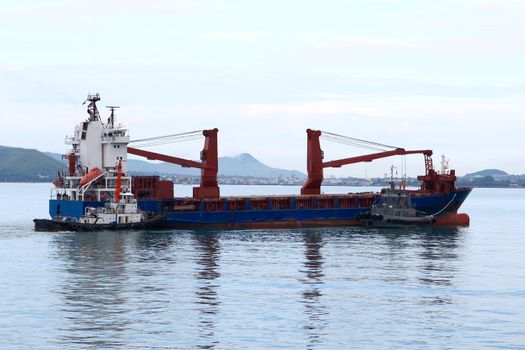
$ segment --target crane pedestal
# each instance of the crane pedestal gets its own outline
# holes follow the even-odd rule
[[[193,198],[203,199],[208,198],[219,198],[220,196],[220,190],[218,186],[213,186],[215,187],[194,187],[193,190]]]

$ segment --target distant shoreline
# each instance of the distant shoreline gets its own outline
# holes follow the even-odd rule
[[[294,186],[301,186],[301,184],[270,183],[259,183],[255,184],[251,183],[223,183],[219,182],[219,185],[238,186],[287,186],[285,187]],[[363,185],[349,184],[323,184],[322,187],[386,187],[388,186],[384,186],[376,184]],[[46,183],[52,185],[52,181],[4,181],[0,180],[0,184],[42,184]],[[521,186],[515,187],[517,186],[470,186],[468,187],[479,188],[502,189],[524,189],[525,187]],[[199,184],[194,183],[173,183],[176,185],[180,185],[195,186]],[[469,186],[462,184],[460,187]]]
[[[41,152],[37,150],[0,146],[0,182],[9,183],[52,183],[57,175],[57,171],[64,171],[68,166],[59,153]],[[301,186],[305,182],[307,175],[299,171],[276,168],[264,164],[248,153],[244,153],[234,157],[219,157],[219,169],[218,182],[222,185],[268,185]],[[172,180],[175,184],[185,184],[194,185],[200,183],[200,172],[197,170],[190,172],[173,164],[163,163],[154,163],[133,159],[128,159],[128,174],[135,176],[159,176],[163,178]],[[525,174],[519,175],[513,175],[498,169],[486,169],[457,177],[456,186],[461,187],[488,188],[525,188]],[[364,178],[326,176],[323,182],[323,186],[361,186],[389,187],[389,179],[384,177]],[[416,177],[407,177],[407,187],[420,187]]]

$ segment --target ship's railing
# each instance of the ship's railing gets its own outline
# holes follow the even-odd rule
[[[50,198],[60,200],[79,200],[83,199],[89,201],[109,201],[114,197],[116,181],[117,177],[110,176],[106,176],[103,182],[93,182],[86,190],[82,192],[82,196],[80,195],[79,188],[77,187],[81,177],[66,177],[66,183],[70,186],[66,187],[56,187],[51,189]],[[132,185],[131,177],[127,176],[122,178],[122,190],[124,194],[131,192],[131,183]]]
[[[104,129],[114,130],[117,131],[124,131],[124,132],[128,130],[126,126],[125,128],[125,125],[121,123],[117,123],[116,125],[106,124],[104,124]]]
[[[50,199],[59,200],[75,200],[77,199],[76,192],[77,194],[76,188],[52,188],[50,192]]]
[[[172,202],[165,202],[165,211],[203,211],[207,212],[240,211],[291,210],[321,209],[320,210],[334,209],[369,208],[377,201],[379,194],[370,192],[371,193],[350,194],[318,195],[280,196],[235,197],[225,197],[201,200],[192,198],[178,199]]]
[[[79,143],[79,139],[75,137],[70,136],[66,136],[65,139],[64,143],[70,145],[74,144],[78,144]]]

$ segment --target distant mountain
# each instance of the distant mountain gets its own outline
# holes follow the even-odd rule
[[[479,171],[472,173],[467,174],[463,177],[468,178],[478,177],[493,176],[508,176],[509,174],[504,171],[497,169],[487,169]]]
[[[289,170],[270,167],[262,163],[248,153],[244,153],[234,157],[219,157],[219,176],[264,177],[274,178],[283,177],[307,178],[304,173],[294,170]],[[152,173],[163,174],[184,175],[199,176],[201,170],[193,168],[184,168],[176,164],[164,163],[155,163],[133,159],[128,159],[128,168],[131,173]]]
[[[62,154],[49,152],[41,152],[48,156],[65,164],[67,163],[67,161],[62,159]]]
[[[58,171],[67,168],[67,161],[62,159],[62,154],[48,152],[44,153],[37,150],[0,146],[0,182],[49,182],[54,180]],[[306,175],[302,172],[269,167],[259,161],[249,154],[245,153],[234,157],[219,157],[219,176],[246,177],[271,178],[276,179],[280,177],[289,178],[305,179]],[[525,187],[525,175],[510,175],[499,169],[486,169],[481,171],[468,174],[463,177],[458,177],[457,186],[490,187]],[[166,175],[189,175],[196,176],[200,175],[200,169],[184,168],[177,165],[167,163],[153,162],[134,159],[128,159],[128,166],[131,173],[145,175],[149,174]]]
[[[273,178],[284,177],[293,178],[291,177],[302,178],[306,178],[306,174],[299,171],[276,168],[270,167],[262,163],[251,155],[247,153],[244,153],[234,157],[219,157],[219,175],[226,176],[243,176],[266,177]]]
[[[63,168],[63,164],[59,161],[37,150],[0,146],[0,182],[18,181],[27,182],[52,181],[56,176],[58,171]]]
[[[299,171],[274,168],[266,165],[261,162],[248,153],[244,153],[237,156],[231,157],[219,157],[219,176],[261,177],[270,178],[276,178],[280,177],[291,178],[293,177],[302,179],[307,178],[305,174]],[[200,170],[193,168],[185,168],[175,164],[160,162],[152,162],[134,159],[128,159],[128,168],[131,173],[140,174],[156,174],[175,175],[200,176]],[[66,164],[61,158],[61,154],[46,152],[47,155]]]

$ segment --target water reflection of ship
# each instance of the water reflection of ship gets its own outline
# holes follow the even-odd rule
[[[326,306],[322,304],[322,297],[323,295],[321,287],[324,275],[323,270],[324,259],[321,254],[321,249],[324,243],[323,236],[321,231],[312,231],[308,230],[303,234],[303,238],[305,245],[305,259],[303,265],[305,268],[304,273],[306,278],[301,279],[305,288],[302,294],[302,301],[305,307],[305,314],[307,318],[304,328],[308,335],[307,349],[313,348],[321,342],[321,338],[323,331],[327,323],[326,316],[328,313]]]
[[[61,305],[57,307],[57,311],[65,320],[63,329],[58,330],[63,334],[58,340],[58,348],[70,348],[72,343],[95,348],[128,347],[129,334],[137,332],[137,324],[147,319],[149,324],[156,323],[164,323],[161,317],[154,316],[170,311],[166,307],[171,302],[168,287],[158,268],[160,261],[162,266],[175,263],[175,258],[171,252],[175,235],[152,232],[126,232],[122,233],[105,231],[88,234],[55,235],[56,259],[62,261],[64,280],[55,291],[61,301]],[[141,321],[137,321],[137,314],[145,316]],[[139,276],[140,284],[135,283]]]
[[[453,228],[418,227],[410,230],[403,230],[389,231],[385,234],[390,250],[390,263],[394,264],[398,262],[402,264],[406,263],[405,250],[413,252],[415,244],[420,248],[420,252],[413,258],[414,264],[418,264],[416,282],[423,288],[429,291],[420,296],[419,303],[425,307],[444,304],[452,304],[455,300],[446,292],[454,286],[454,281],[461,269],[461,263],[458,251],[461,246],[462,229]],[[398,283],[409,283],[407,276],[393,276],[388,273],[388,282],[392,282],[395,277]],[[433,313],[432,309],[428,311],[429,315]],[[397,270],[404,269],[400,265]]]
[[[437,229],[429,230],[421,236],[420,244],[423,249],[420,254],[422,261],[421,271],[422,275],[419,279],[423,284],[434,286],[449,287],[453,286],[454,279],[460,267],[458,260],[459,256],[457,251],[460,245],[459,241],[460,237],[460,232],[457,228],[444,229]]]
[[[196,294],[199,314],[199,338],[203,343],[196,346],[200,349],[213,349],[218,343],[214,338],[216,316],[219,312],[219,307],[221,303],[218,298],[218,291],[219,285],[214,281],[221,276],[218,270],[219,266],[218,259],[220,255],[220,249],[219,240],[216,233],[198,233],[193,236],[197,244],[196,248],[198,249],[196,278],[198,283]]]
[[[62,334],[58,340],[60,347],[67,348],[74,344],[79,344],[93,347],[102,348],[118,346],[125,346],[126,342],[124,334],[132,322],[128,317],[129,309],[123,288],[126,283],[127,276],[125,270],[126,258],[124,248],[126,238],[122,235],[111,235],[103,234],[81,235],[56,235],[57,254],[66,264],[64,270],[67,274],[63,284],[55,292],[61,296],[63,304],[58,311],[64,314],[64,328],[60,330]]]

